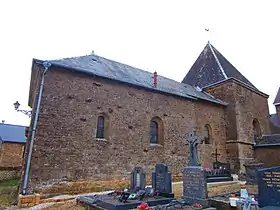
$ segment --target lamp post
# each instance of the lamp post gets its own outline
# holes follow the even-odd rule
[[[32,111],[30,110],[23,110],[19,109],[20,105],[21,104],[17,101],[13,104],[14,106],[14,107],[17,112],[21,112],[28,116],[30,118],[32,114]]]

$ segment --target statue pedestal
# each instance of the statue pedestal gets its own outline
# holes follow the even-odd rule
[[[208,193],[207,188],[206,175],[202,167],[198,166],[189,166],[184,168],[183,175],[183,198],[186,202],[189,205],[193,205],[191,204],[197,203],[201,204],[203,207],[207,207],[209,205],[208,200]]]

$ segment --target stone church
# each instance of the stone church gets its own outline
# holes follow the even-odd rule
[[[23,189],[29,188],[36,191],[63,180],[77,181],[82,180],[100,180],[121,179],[127,176],[135,165],[143,167],[148,176],[153,169],[156,163],[166,163],[172,171],[173,176],[181,176],[183,168],[187,165],[188,155],[188,148],[184,139],[190,128],[195,128],[198,136],[203,139],[203,143],[199,145],[199,156],[202,167],[211,167],[215,158],[214,153],[217,148],[219,161],[229,162],[234,173],[244,172],[243,164],[251,161],[254,157],[253,147],[255,139],[263,134],[271,133],[270,118],[268,107],[268,95],[262,92],[256,87],[235,68],[209,41],[181,83],[162,76],[156,72],[152,73],[93,54],[84,56],[48,61],[33,59],[29,97],[29,105],[33,111],[25,156],[24,179]]]

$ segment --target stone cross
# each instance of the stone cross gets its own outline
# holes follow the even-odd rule
[[[215,159],[217,163],[218,161],[218,156],[222,155],[218,153],[217,149],[216,147],[215,151],[216,152],[211,154],[215,156]]]
[[[188,165],[191,166],[200,166],[198,159],[198,156],[197,145],[203,141],[203,140],[199,138],[196,134],[196,130],[193,128],[192,127],[187,135],[186,134],[185,140],[185,144],[188,145],[189,145],[190,151],[189,157],[189,161]]]

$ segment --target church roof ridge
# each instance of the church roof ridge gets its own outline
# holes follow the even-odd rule
[[[273,103],[275,105],[280,105],[280,86],[277,93],[277,94]]]
[[[226,80],[228,77],[225,72],[217,56],[214,51],[210,42],[211,41],[208,41],[208,45],[217,63],[222,73]]]
[[[257,88],[246,78],[218,51],[212,44],[208,41],[206,45],[190,69],[181,83],[189,84],[193,86],[205,87],[210,85],[227,79],[232,77],[248,85],[257,91]]]
[[[203,100],[208,101],[212,103],[223,105],[227,105],[227,103],[213,97],[209,95],[202,91],[199,91],[194,87],[190,85],[181,83],[171,79],[164,77],[160,75],[157,76],[157,87],[154,87],[153,80],[154,74],[150,72],[146,71],[115,61],[94,54],[82,56],[67,58],[56,60],[48,60],[54,66],[80,72],[92,76],[96,76],[128,84],[163,93],[177,96],[185,98],[191,100]],[[42,63],[42,60],[34,59],[34,62]]]

